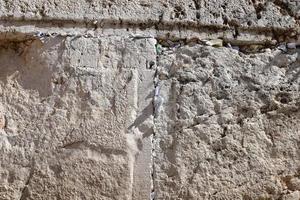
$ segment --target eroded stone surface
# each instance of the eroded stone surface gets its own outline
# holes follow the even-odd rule
[[[73,29],[72,34],[82,28],[87,28],[100,33],[106,32],[108,34],[120,34],[119,31],[115,32],[114,29],[121,29],[125,35],[127,30],[134,34],[138,29],[162,38],[171,33],[174,37],[185,38],[198,37],[203,38],[212,38],[221,37],[227,40],[244,41],[258,41],[262,42],[275,39],[280,41],[295,40],[295,35],[300,34],[299,25],[299,14],[300,6],[294,5],[296,1],[292,0],[258,1],[252,0],[209,1],[189,0],[164,1],[164,0],[151,2],[142,0],[130,1],[126,0],[108,1],[98,1],[76,0],[60,1],[50,0],[46,1],[42,0],[37,0],[28,2],[24,0],[20,1],[12,1],[2,0],[0,3],[0,27],[4,29],[8,28],[17,29],[21,26],[44,28],[49,29],[58,28],[62,26],[69,29]]]
[[[224,48],[203,47],[199,45],[191,47],[186,46],[159,56],[161,95],[165,100],[158,117],[155,121],[155,144],[156,154],[154,158],[155,172],[155,188],[158,199],[297,199],[298,193],[291,193],[298,190],[299,165],[300,163],[298,146],[300,141],[299,126],[299,50],[295,50],[285,54],[278,50],[258,54],[244,55],[235,50]]]
[[[300,199],[299,142],[299,49],[291,49],[286,53],[275,48],[280,44],[286,47],[286,42],[292,42],[294,48],[299,46],[299,9],[294,0],[227,0],[177,0],[173,1],[123,0],[67,0],[63,1],[49,0],[0,0],[0,199],[10,200],[15,199],[129,199],[137,200],[150,199],[275,199],[296,200]],[[218,39],[218,48],[201,46],[205,39]],[[155,46],[157,41],[163,46]]]
[[[297,7],[292,3],[295,1],[285,1],[281,0],[273,1],[257,1],[245,0],[239,1],[235,0],[225,1],[212,1],[186,0],[166,1],[162,0],[153,2],[145,0],[132,1],[124,0],[111,1],[77,0],[60,1],[50,0],[45,1],[37,0],[29,2],[25,0],[19,1],[15,0],[11,1],[1,0],[2,17],[25,17],[30,19],[51,18],[62,19],[79,20],[88,19],[86,20],[103,19],[127,20],[136,21],[142,20],[146,21],[149,19],[157,21],[190,21],[199,22],[205,24],[231,25],[260,26],[291,27],[295,25],[295,17],[297,17]]]
[[[137,40],[122,38],[104,38],[64,37],[58,36],[48,39],[43,43],[39,40],[28,41],[24,43],[3,42],[0,54],[1,70],[0,82],[1,100],[1,108],[6,117],[6,126],[1,132],[0,199],[8,199],[109,199],[131,199],[135,170],[135,160],[138,156],[137,152],[143,150],[137,144],[143,145],[143,139],[149,137],[149,133],[144,131],[152,129],[152,121],[136,121],[137,114],[147,106],[150,100],[139,99],[138,90],[142,84],[144,97],[150,94],[153,88],[151,74],[153,70],[147,67],[155,52],[153,42],[145,39]],[[149,75],[151,81],[143,82],[145,72]],[[143,169],[150,177],[150,167]],[[149,194],[151,181],[149,180],[147,195]],[[153,112],[150,107],[150,113],[143,112],[149,116]],[[141,135],[136,134],[135,129],[139,130]],[[139,186],[144,188],[144,195],[147,185]],[[151,149],[147,152],[151,158]]]

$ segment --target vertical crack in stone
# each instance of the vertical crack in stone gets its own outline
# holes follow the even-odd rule
[[[129,132],[128,137],[132,137],[130,141],[134,142],[135,150],[131,156],[134,156],[132,184],[132,199],[136,200],[143,199],[149,199],[149,195],[152,191],[152,167],[153,163],[152,159],[153,139],[153,115],[154,117],[153,100],[154,84],[153,79],[154,75],[156,54],[155,49],[156,40],[152,37],[148,36],[142,37],[137,36],[131,40],[134,46],[140,49],[140,51],[137,56],[141,65],[138,68],[135,72],[134,81],[133,101],[134,108],[132,111],[132,122],[128,129]]]
[[[150,200],[154,200],[155,198],[154,180],[155,179],[154,174],[155,173],[154,162],[155,150],[154,143],[155,137],[155,133],[154,133],[151,138],[152,151],[151,154],[151,169],[150,173],[151,171],[150,177],[151,175],[151,187],[150,196]]]
[[[155,198],[155,189],[154,185],[155,179],[155,169],[154,165],[155,151],[155,142],[156,136],[155,131],[155,118],[153,118],[153,135],[151,137],[151,148],[152,146],[151,153],[151,171],[150,169],[151,175],[150,173],[151,179],[151,187],[150,196],[150,200],[154,200]],[[155,94],[154,92],[153,99],[153,115],[156,116],[157,110],[155,106]],[[157,86],[155,82],[155,81],[157,74],[157,70],[154,77],[154,91],[156,91]]]
[[[126,137],[128,148],[128,152],[129,160],[128,164],[129,164],[130,176],[130,180],[129,193],[132,200],[133,198],[134,192],[133,188],[134,182],[134,172],[136,157],[137,151],[137,147],[135,135],[135,131],[133,126],[132,125],[127,129],[129,129],[127,134]],[[133,96],[133,104],[135,108],[132,112],[130,117],[132,118],[134,125],[134,121],[137,117],[138,103],[138,73],[134,72],[133,71],[133,76],[134,82],[135,80],[133,91],[135,92],[131,95]]]
[[[155,125],[155,119],[157,111],[156,107],[155,106],[155,92],[157,87],[156,83],[157,84],[156,80],[158,75],[157,70],[158,70],[156,65],[156,70],[154,76],[153,83],[154,81],[154,86],[153,103],[153,117],[154,115],[153,122],[153,130],[154,128],[153,134],[151,138],[151,144],[152,148],[151,157],[151,185],[150,200],[154,200],[155,198],[155,186],[154,188],[155,180],[155,169],[154,165],[155,151],[155,141],[156,137],[155,130],[156,132]],[[157,54],[157,60],[155,61],[158,61],[158,56]],[[156,62],[157,64],[159,63],[157,62]]]
[[[159,55],[158,48],[159,44],[157,41],[156,46],[156,67],[155,72],[153,78],[154,93],[153,96],[153,116],[154,114],[153,123],[153,134],[151,138],[152,151],[151,154],[151,185],[150,200],[155,200],[155,193],[156,195],[155,186],[155,168],[154,164],[155,160],[155,152],[156,132],[155,121],[158,116],[160,109],[161,103],[162,105],[162,100],[160,94],[160,90],[159,71],[158,63],[159,59]]]

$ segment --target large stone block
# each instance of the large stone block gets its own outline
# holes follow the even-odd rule
[[[136,187],[140,193],[136,199],[142,199],[150,194],[151,184],[150,176],[151,150],[150,136],[152,132],[152,98],[147,98],[153,89],[153,69],[149,69],[149,63],[155,59],[154,41],[150,39],[135,40],[127,38],[111,38],[63,37],[58,35],[40,40],[35,38],[22,41],[6,40],[1,40],[0,59],[1,126],[0,141],[1,159],[0,199],[20,199],[131,199],[133,192],[133,185],[137,181],[134,177],[136,173],[141,173],[140,165],[135,162],[137,158],[143,166],[143,172],[149,176],[148,184],[141,184]],[[144,157],[139,156],[138,152],[143,152]],[[142,114],[147,117],[137,118]]]
[[[277,50],[254,54],[246,55],[230,48],[214,48],[198,45],[194,46],[185,46],[159,56],[160,79],[159,84],[161,96],[164,100],[161,110],[155,121],[155,130],[154,147],[155,151],[154,162],[155,169],[154,184],[158,199],[271,199],[290,198],[289,192],[297,191],[300,161],[299,156],[299,143],[300,139],[299,126],[299,67],[299,50],[294,50],[287,53]]]

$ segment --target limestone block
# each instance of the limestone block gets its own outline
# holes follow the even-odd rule
[[[159,56],[158,66],[164,75],[160,80],[161,94],[165,100],[158,116],[155,120],[155,129],[154,148],[156,152],[154,158],[155,174],[154,183],[157,199],[276,199],[282,197],[286,190],[293,191],[298,190],[299,163],[300,165],[298,144],[300,140],[299,127],[299,68],[299,57],[292,62],[285,62],[285,66],[277,64],[283,59],[295,54],[295,50],[285,53],[277,50],[261,53],[247,55],[240,53],[236,50],[222,47],[216,48],[196,45],[178,48]]]
[[[152,78],[154,69],[148,68],[148,63],[155,59],[155,50],[153,42],[149,39],[135,40],[128,38],[109,37],[105,38],[89,37],[69,37],[57,35],[57,36],[25,41],[1,40],[0,57],[0,91],[1,105],[5,113],[5,118],[1,115],[0,150],[1,154],[0,159],[0,199],[10,200],[41,199],[132,199],[135,181],[134,176],[143,169],[144,174],[139,178],[148,180],[149,184],[139,184],[140,193],[136,195],[136,199],[142,199],[150,194],[151,186],[150,174],[151,156],[151,143],[149,143],[149,133],[152,129],[152,104],[151,93],[154,88]],[[143,114],[148,115],[141,121],[137,120]],[[138,157],[143,167],[135,163]],[[134,129],[138,129],[142,135],[135,134]]]
[[[267,1],[233,0],[222,1],[216,0],[207,0],[203,1],[197,0],[181,0],[169,1],[161,0],[157,1],[141,0],[130,1],[126,0],[118,0],[114,1],[108,0],[103,1],[89,0],[68,0],[64,1],[50,0],[36,0],[32,1],[22,0],[10,0],[12,1],[0,0],[1,18],[16,18],[35,19],[79,20],[89,21],[100,20],[105,19],[109,21],[117,21],[121,20],[126,23],[132,23],[144,21],[150,21],[147,26],[151,26],[151,22],[158,22],[173,23],[182,22],[183,26],[187,21],[193,26],[199,23],[210,26],[212,25],[225,26],[266,27],[287,28],[293,28],[296,24],[300,5],[295,5],[295,1],[289,0]]]

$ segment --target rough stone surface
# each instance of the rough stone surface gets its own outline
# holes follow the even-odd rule
[[[300,43],[299,14],[300,6],[293,0],[179,0],[173,1],[125,0],[0,0],[0,200],[100,200],[120,200],[217,199],[300,200],[300,154],[299,109],[300,104],[299,87]]]
[[[169,1],[161,0],[157,1],[141,0],[107,0],[103,1],[89,0],[68,0],[64,1],[50,0],[36,0],[32,1],[24,0],[0,0],[0,21],[4,28],[9,27],[14,29],[21,26],[27,25],[27,28],[32,26],[49,29],[50,27],[81,28],[88,28],[101,33],[105,32],[109,34],[112,29],[119,28],[123,28],[133,33],[139,30],[163,37],[167,34],[171,33],[175,36],[180,38],[187,37],[220,37],[237,42],[253,40],[263,42],[275,39],[283,41],[286,39],[294,39],[295,34],[300,32],[299,28],[300,6],[296,4],[295,0],[228,0],[224,1],[214,0],[181,0]]]
[[[186,46],[159,56],[161,94],[164,101],[159,117],[155,119],[156,134],[154,147],[156,154],[154,159],[155,171],[155,189],[158,199],[279,199],[290,192],[299,191],[299,144],[300,140],[299,127],[299,49],[285,54],[278,50],[265,53],[245,55],[233,49],[198,46]],[[296,199],[297,193],[289,195],[284,199]]]
[[[241,25],[250,26],[267,26],[290,27],[295,25],[295,20],[298,16],[297,10],[294,8],[293,1],[275,0],[277,1],[258,1],[244,0],[240,1],[236,0],[224,1],[212,0],[214,1],[188,0],[181,0],[169,1],[161,0],[157,1],[139,0],[132,1],[128,0],[107,0],[103,1],[89,0],[69,0],[65,1],[49,0],[46,1],[40,0],[29,1],[25,0],[1,0],[2,18],[20,18],[24,17],[28,19],[57,19],[80,20],[110,19],[117,20],[140,21],[146,21],[149,19],[155,21],[188,21],[199,22],[205,24],[210,24],[224,25],[237,23]]]
[[[136,145],[136,140],[150,137],[149,131],[152,120],[147,120],[149,116],[148,112],[152,113],[152,100],[138,99],[141,94],[148,95],[147,92],[151,93],[153,82],[151,76],[152,70],[146,67],[153,54],[155,59],[153,41],[144,39],[136,41],[122,38],[107,38],[103,39],[78,37],[65,37],[57,36],[42,43],[38,40],[29,41],[23,48],[23,43],[3,42],[0,54],[1,70],[0,88],[1,94],[1,107],[7,119],[5,129],[1,130],[1,160],[0,199],[130,199],[134,182],[134,174],[139,172],[134,169],[134,162],[140,147]],[[142,171],[149,176],[147,196],[151,191],[150,166],[146,166]],[[148,109],[143,112],[147,118],[136,121],[136,116],[143,107],[148,105]],[[151,158],[151,148],[144,154]],[[144,75],[149,75],[152,81],[148,82]],[[1,128],[3,129],[5,122],[1,117]],[[145,184],[137,186],[145,190]],[[152,145],[148,140],[147,146]],[[140,134],[134,132],[135,128]],[[140,126],[144,129],[139,131]]]

